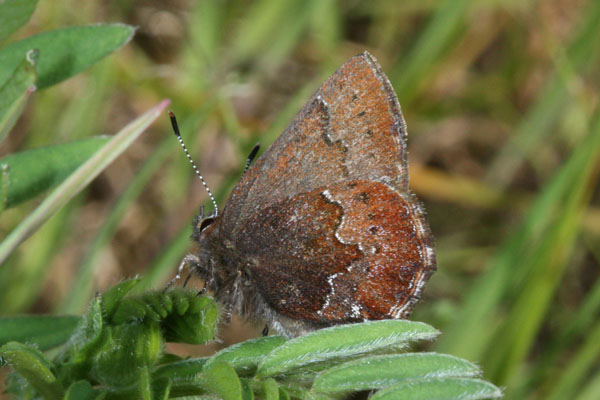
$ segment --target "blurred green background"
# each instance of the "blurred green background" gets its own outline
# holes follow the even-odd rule
[[[240,175],[247,154],[256,142],[268,147],[325,78],[350,57],[367,49],[379,60],[397,92],[408,127],[411,186],[425,205],[436,244],[439,265],[412,317],[438,327],[444,335],[430,347],[478,362],[489,380],[506,388],[506,399],[599,399],[600,393],[600,198],[597,181],[600,164],[600,119],[598,89],[600,82],[600,1],[423,0],[419,1],[252,0],[85,1],[40,2],[30,21],[11,40],[56,28],[100,22],[120,22],[139,26],[133,41],[90,69],[61,84],[33,95],[25,112],[0,149],[0,155],[115,131],[165,97],[170,98],[190,150],[221,205]],[[141,274],[147,287],[159,287],[169,280],[182,256],[193,248],[189,239],[191,218],[208,199],[171,132],[167,114],[105,172],[23,244],[0,269],[0,313],[81,313],[92,296],[125,277]],[[44,196],[4,212],[0,220],[0,237],[6,236],[41,200]]]

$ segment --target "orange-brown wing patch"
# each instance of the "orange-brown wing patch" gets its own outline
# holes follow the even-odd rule
[[[401,195],[384,183],[364,181],[352,181],[343,185],[339,185],[323,192],[329,200],[340,205],[343,211],[343,221],[335,233],[339,241],[348,245],[357,245],[362,253],[360,261],[354,263],[345,271],[341,272],[331,280],[332,291],[353,281],[355,291],[351,300],[333,295],[321,311],[322,316],[331,317],[338,315],[341,308],[350,308],[350,312],[366,319],[403,318],[408,316],[414,303],[418,300],[424,284],[435,269],[435,259],[432,240],[420,206],[411,195]]]

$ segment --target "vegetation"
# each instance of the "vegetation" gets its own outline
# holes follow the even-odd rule
[[[425,204],[436,240],[439,267],[413,317],[444,332],[426,349],[475,361],[483,371],[483,378],[504,389],[506,399],[600,399],[600,315],[598,176],[600,153],[600,116],[598,105],[600,2],[480,2],[461,0],[341,2],[332,0],[155,2],[44,2],[8,0],[0,4],[0,158],[0,208],[0,256],[7,257],[0,267],[0,309],[5,317],[21,314],[81,315],[96,293],[127,277],[141,273],[138,289],[162,288],[189,247],[189,222],[207,197],[170,134],[163,98],[171,98],[185,138],[221,205],[240,175],[246,155],[255,143],[270,145],[322,80],[349,57],[366,49],[378,58],[397,92],[409,130],[411,186]],[[36,173],[21,169],[33,160],[51,165]],[[159,122],[132,144],[133,139],[160,115]],[[59,327],[68,333],[74,320],[66,318]],[[116,142],[97,135],[118,133]],[[127,149],[110,167],[106,165]],[[10,174],[22,174],[27,182]]]

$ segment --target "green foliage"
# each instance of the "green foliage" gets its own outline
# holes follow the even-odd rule
[[[438,332],[428,325],[416,322],[391,320],[339,326],[320,330],[299,338],[287,340],[280,336],[263,337],[246,341],[222,350],[211,357],[182,360],[165,352],[165,342],[200,344],[214,340],[217,319],[217,305],[207,297],[198,297],[194,291],[179,289],[129,294],[141,280],[135,279],[119,283],[91,302],[89,309],[72,333],[57,356],[51,361],[31,343],[49,343],[43,337],[55,335],[36,320],[29,324],[24,320],[19,323],[28,328],[28,335],[12,330],[14,337],[5,334],[5,341],[19,338],[26,345],[12,340],[0,347],[0,355],[14,370],[10,391],[22,399],[24,393],[36,393],[45,399],[76,398],[132,399],[136,398],[163,399],[205,394],[232,400],[259,397],[268,399],[289,398],[334,398],[357,391],[382,389],[380,397],[396,396],[401,393],[409,398],[430,398],[427,394],[435,393],[443,398],[483,399],[501,397],[499,389],[476,378],[482,373],[474,364],[455,357],[434,353],[403,353],[410,343],[434,338]],[[46,317],[47,325],[61,322],[60,317]],[[0,320],[0,327],[9,323]]]
[[[37,0],[5,0],[0,3],[0,43],[8,37],[21,26],[26,23],[35,9],[37,4]]]
[[[34,92],[35,88],[34,83],[37,76],[36,65],[39,54],[38,50],[34,49],[28,51],[21,62],[15,69],[12,74],[0,88],[0,144],[14,125],[19,116],[22,112],[28,97]]]
[[[46,350],[66,342],[71,335],[80,318],[75,316],[34,316],[4,317],[0,317],[0,346],[10,341],[19,341],[34,345],[41,350]],[[46,328],[50,325],[53,327],[49,332]]]
[[[266,377],[284,374],[307,366],[314,370],[317,364],[340,358],[351,358],[361,354],[373,353],[385,349],[403,348],[409,341],[427,340],[435,337],[440,333],[426,324],[401,320],[388,320],[375,323],[365,323],[358,325],[342,325],[323,330],[317,335],[308,335],[286,343],[271,352],[269,359],[262,362],[257,373],[259,376]]]
[[[71,324],[63,330],[70,329],[70,336],[63,336],[62,343],[67,343],[52,362],[36,348],[35,343],[48,344],[52,338],[57,345],[56,332],[47,328],[63,321],[66,317],[46,317],[44,324],[32,317],[33,323],[26,320],[17,321],[19,325],[28,328],[28,334],[16,331],[11,338],[9,333],[5,334],[4,341],[19,339],[28,344],[11,341],[0,347],[0,356],[45,399],[56,399],[81,393],[94,394],[92,398],[96,398],[103,393],[111,398],[122,396],[135,397],[137,392],[161,390],[166,382],[160,374],[150,384],[159,386],[153,390],[150,386],[141,389],[146,372],[164,364],[164,341],[202,344],[213,340],[217,319],[217,309],[215,303],[205,297],[198,297],[194,291],[176,290],[148,292],[138,295],[128,295],[129,291],[138,284],[140,280],[130,280],[117,285],[93,300],[86,315],[82,318],[76,318],[79,322],[76,328]],[[14,384],[10,391],[15,394],[25,389]],[[15,321],[0,321],[1,326],[14,325]]]
[[[478,379],[460,378],[432,378],[405,382],[380,391],[372,396],[371,399],[376,400],[408,399],[415,400],[427,400],[431,399],[448,400],[471,400],[501,397],[500,389],[489,383]]]
[[[56,84],[82,71],[127,43],[133,36],[134,28],[123,24],[101,24],[88,26],[65,28],[35,35],[8,45],[0,50],[0,82],[5,82],[10,75],[21,62],[25,54],[32,49],[37,49],[40,53],[39,62],[37,66],[38,74],[36,85],[40,90]]]
[[[113,160],[129,146],[159,114],[168,104],[163,101],[160,105],[129,125],[102,148],[104,139],[91,139],[10,155],[0,160],[0,211],[31,198],[59,182],[69,175],[69,179],[65,182],[0,243],[0,264],[4,263],[12,251],[81,190]],[[0,142],[5,138],[22,112],[27,99],[35,89],[43,89],[58,83],[78,73],[97,62],[129,41],[135,32],[132,27],[121,24],[93,25],[95,26],[74,27],[46,32],[17,41],[0,49]],[[7,1],[0,4],[0,41],[26,22],[35,8],[36,2]]]
[[[61,182],[72,172],[99,149],[108,141],[109,137],[93,137],[63,144],[34,149],[9,155],[0,159],[0,167],[7,170],[7,187],[0,188],[0,198],[4,199],[4,209],[9,208],[34,197]]]
[[[129,124],[90,157],[80,166],[30,214],[0,243],[0,263],[4,262],[16,247],[79,192],[83,189],[119,155],[157,118],[167,105],[169,101],[163,101]],[[6,191],[10,184],[3,184]],[[60,157],[68,157],[62,153]],[[3,177],[8,176],[10,174],[3,174]]]
[[[0,348],[0,356],[14,368],[31,386],[33,390],[37,392],[45,399],[59,399],[63,391],[63,387],[54,374],[52,365],[42,353],[34,347],[16,342],[9,342]],[[19,390],[27,390],[20,387]]]
[[[415,317],[445,332],[428,350],[464,357],[481,365],[487,379],[505,388],[506,398],[594,400],[600,398],[600,318],[598,165],[597,136],[600,33],[600,1],[586,1],[565,5],[558,1],[535,2],[442,0],[426,2],[379,1],[345,2],[336,0],[153,2],[60,1],[7,0],[0,2],[0,52],[26,39],[28,34],[56,32],[103,21],[123,21],[140,26],[138,37],[118,52],[62,84],[36,91],[31,76],[59,77],[74,71],[68,65],[41,62],[48,50],[40,49],[38,63],[28,63],[26,51],[13,59],[0,84],[0,135],[11,133],[1,144],[2,155],[118,131],[124,122],[164,97],[172,97],[187,142],[221,205],[239,176],[246,154],[258,140],[264,149],[277,137],[326,76],[349,57],[367,49],[378,58],[399,96],[409,133],[411,187],[425,205],[435,237],[439,269],[425,289],[425,299],[416,307]],[[169,119],[163,118],[160,135],[146,137],[119,169],[109,169],[94,190],[74,198],[16,249],[0,267],[0,308],[5,315],[44,311],[59,314],[79,314],[104,284],[143,270],[143,288],[162,287],[185,252],[189,252],[189,223],[203,198],[185,157],[175,156],[177,143],[165,135]],[[269,338],[255,347],[243,345],[244,355],[219,353],[240,377],[241,396],[285,397],[302,392],[280,385],[280,376],[265,378],[254,384],[258,358],[282,344]],[[178,371],[177,380],[201,371],[208,358],[174,362],[140,373],[140,385],[153,388],[155,396],[168,396],[171,370]],[[38,198],[18,204],[1,214],[0,235],[2,239],[32,212]],[[65,389],[73,399],[90,393],[89,382],[80,380]],[[8,169],[0,170],[0,188],[9,188]],[[300,381],[311,373],[301,367],[294,375]],[[39,70],[53,65],[66,70],[60,73]],[[18,31],[32,14],[30,25]],[[362,362],[360,355],[347,361]],[[184,396],[184,386],[174,386]]]

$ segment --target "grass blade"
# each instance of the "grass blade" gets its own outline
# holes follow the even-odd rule
[[[83,260],[81,262],[76,276],[71,286],[71,290],[64,298],[57,308],[58,313],[78,313],[83,311],[89,298],[93,295],[93,273],[101,266],[97,261],[97,257],[113,236],[124,215],[134,201],[141,193],[155,172],[162,166],[172,147],[175,143],[169,135],[163,142],[152,156],[144,165],[111,209],[110,214],[104,219],[103,223]]]
[[[0,245],[0,264],[4,262],[13,250],[52,215],[85,187],[138,137],[160,114],[169,104],[169,100],[164,100],[156,106],[125,127],[87,161],[75,171],[55,190],[23,221],[5,239]]]
[[[504,299],[516,296],[524,290],[524,283],[537,267],[541,268],[541,264],[536,264],[536,255],[543,255],[542,247],[550,248],[552,254],[558,255],[549,243],[543,244],[544,240],[558,240],[556,251],[568,251],[563,246],[563,239],[572,239],[572,227],[557,228],[557,224],[569,222],[563,213],[564,205],[582,195],[576,185],[579,184],[589,190],[588,184],[600,146],[600,117],[585,142],[578,146],[576,151],[537,198],[530,208],[529,214],[512,236],[508,238],[492,261],[487,273],[470,290],[460,314],[452,325],[440,339],[436,346],[439,351],[452,353],[471,359],[480,359],[491,342],[499,323],[496,310],[500,309],[500,304]],[[576,200],[574,208],[572,217],[576,216],[582,206]],[[564,238],[554,229],[568,229],[568,235]],[[560,272],[553,270],[553,280]],[[553,268],[564,268],[557,265],[553,264]],[[553,238],[543,239],[551,234]]]
[[[589,202],[598,173],[597,163],[600,158],[600,112],[587,137],[576,150],[569,161],[564,167],[569,184],[564,195],[557,199],[561,211],[553,220],[552,224],[544,234],[538,244],[533,246],[532,252],[522,261],[523,269],[537,279],[527,279],[515,299],[511,311],[494,341],[494,345],[484,366],[487,372],[499,382],[504,383],[518,376],[518,367],[525,359],[537,335],[565,271],[579,232],[581,221]]]
[[[27,100],[36,89],[34,84],[37,76],[36,69],[37,58],[39,53],[35,50],[30,50],[16,69],[0,89],[0,143],[3,141],[16,122],[23,110]]]
[[[568,84],[558,70],[549,80],[544,89],[538,97],[538,101],[528,111],[526,115],[516,128],[510,140],[496,157],[489,169],[488,177],[491,182],[506,183],[513,175],[523,157],[531,153],[554,130],[550,128],[561,116],[566,104],[572,100],[568,90]],[[587,4],[588,9],[582,12],[583,20],[578,24],[579,28],[565,52],[573,71],[580,71],[592,65],[600,53],[597,39],[600,35],[600,24],[596,21],[600,20],[600,2],[593,2]],[[570,79],[577,80],[576,76]]]
[[[470,2],[469,0],[445,0],[436,10],[425,30],[421,35],[408,55],[403,55],[405,61],[400,63],[389,75],[390,79],[393,84],[399,99],[404,103],[409,103],[418,91],[419,87],[426,78],[431,76],[430,71],[430,66],[435,65],[436,60],[454,37],[465,16],[465,12]]]
[[[589,332],[584,342],[580,347],[559,379],[554,385],[551,393],[545,398],[549,400],[557,400],[569,398],[574,398],[580,391],[589,375],[595,370],[597,370],[598,362],[600,358],[600,323],[597,323],[595,327]]]

